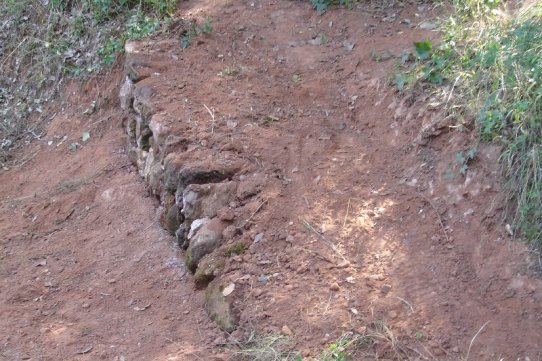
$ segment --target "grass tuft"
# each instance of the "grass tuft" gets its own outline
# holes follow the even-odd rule
[[[257,361],[301,361],[302,357],[291,350],[295,343],[288,337],[278,334],[271,334],[263,336],[257,336],[252,333],[248,340],[242,345],[242,349],[234,354],[242,360]]]

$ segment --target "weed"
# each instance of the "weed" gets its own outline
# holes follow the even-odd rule
[[[203,23],[201,27],[201,32],[205,34],[209,34],[212,33],[213,29],[212,24],[212,18],[208,17],[207,17],[205,21]]]
[[[247,249],[247,247],[245,243],[240,242],[236,242],[230,246],[225,250],[224,254],[226,257],[230,257],[234,255],[240,255],[244,253]]]
[[[366,342],[366,340],[360,335],[349,332],[343,335],[337,340],[329,344],[322,352],[318,357],[317,355],[317,360],[322,361],[343,361],[350,360],[356,347]]]
[[[213,31],[212,24],[212,18],[209,17],[208,16],[201,26],[196,23],[198,22],[193,21],[189,30],[185,31],[181,38],[181,47],[184,49],[189,47],[193,39],[194,38],[201,34],[209,34]]]
[[[411,68],[396,75],[394,82],[400,90],[416,87],[434,92],[447,111],[460,123],[466,126],[473,123],[481,140],[497,142],[502,145],[501,163],[506,177],[507,207],[505,216],[510,217],[525,238],[538,246],[542,245],[542,60],[542,2],[525,3],[517,9],[499,7],[499,0],[454,0],[456,13],[444,22],[442,43],[435,48],[427,41],[415,43],[415,59],[407,59],[403,64],[411,63]],[[462,164],[461,171],[465,174],[470,158],[468,153],[458,156],[458,163]]]
[[[456,157],[455,161],[459,166],[459,173],[465,177],[468,170],[469,163],[475,158],[477,150],[476,148],[471,148],[471,149],[465,152],[461,152],[461,151],[456,154]]]
[[[238,75],[241,71],[242,70],[238,67],[232,66],[234,67],[226,67],[225,69],[218,73],[218,76],[222,77],[227,76],[234,76]]]

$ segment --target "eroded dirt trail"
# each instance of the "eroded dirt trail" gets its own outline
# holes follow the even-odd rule
[[[2,199],[0,218],[1,249],[0,260],[1,289],[0,302],[0,359],[5,360],[202,360],[213,359],[209,352],[213,339],[219,334],[202,309],[200,295],[194,293],[192,281],[187,278],[182,256],[170,237],[158,226],[155,200],[149,197],[144,184],[124,153],[124,136],[120,126],[121,114],[98,93],[115,94],[116,88],[99,89],[94,83],[84,89],[74,88],[75,93],[61,103],[67,110],[59,108],[43,140],[32,145],[33,159],[21,168],[17,167],[1,175]],[[82,114],[92,99],[104,109],[89,117]],[[89,131],[91,139],[85,143],[81,141],[82,131]],[[72,141],[83,145],[75,151],[67,150]]]
[[[92,139],[75,152],[45,142],[34,145],[38,153],[24,168],[2,173],[2,288],[2,327],[18,330],[2,337],[1,356],[52,359],[93,348],[77,358],[120,358],[144,360],[222,358],[220,345],[234,348],[251,334],[284,333],[296,340],[294,348],[309,358],[348,331],[367,336],[368,344],[357,353],[354,360],[391,359],[457,360],[466,357],[472,337],[481,329],[470,351],[470,360],[538,359],[542,347],[541,284],[526,246],[510,239],[500,219],[501,200],[496,147],[479,146],[477,160],[463,177],[454,161],[456,153],[470,148],[471,135],[442,128],[429,99],[405,98],[388,85],[395,60],[416,41],[438,35],[408,25],[435,16],[425,4],[382,7],[363,5],[351,11],[338,9],[319,16],[303,1],[188,1],[181,3],[177,18],[213,19],[213,33],[194,38],[187,50],[180,47],[180,33],[130,44],[127,70],[135,85],[133,95],[124,95],[125,114],[109,108],[89,118],[81,115],[83,106],[56,117],[48,130],[46,140],[67,135],[70,143],[88,129]],[[221,241],[200,260],[191,263],[210,289],[235,285],[230,306],[237,315],[235,332],[222,333],[203,310],[205,292],[194,289],[194,277],[186,270],[180,250],[173,243],[173,237],[157,228],[158,219],[183,241],[197,216],[213,218]],[[209,188],[219,209],[194,210],[198,194]],[[136,160],[148,184],[148,192],[126,155]],[[124,153],[121,122],[132,141]],[[71,102],[88,106],[88,97],[77,96]],[[164,210],[154,211],[158,204],[150,194],[161,200]]]

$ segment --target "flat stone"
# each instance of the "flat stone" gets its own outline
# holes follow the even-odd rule
[[[233,221],[235,217],[235,213],[234,212],[231,208],[227,207],[223,207],[219,209],[218,208],[217,214],[218,218],[223,221],[228,222],[229,222]]]
[[[201,226],[201,228],[196,232],[194,236],[189,239],[189,245],[185,257],[185,262],[187,267],[191,272],[195,272],[199,262],[206,255],[210,253],[219,246],[222,239],[222,233],[226,226],[223,222],[216,218],[215,218]]]
[[[127,76],[124,81],[119,92],[119,99],[120,105],[123,110],[127,110],[131,108],[133,100],[134,82]]]
[[[266,179],[264,174],[260,174],[258,173],[246,178],[242,181],[241,181],[237,190],[237,197],[240,199],[245,199],[258,193],[259,193],[266,183]]]
[[[237,186],[237,182],[228,182],[224,183],[200,184],[191,184],[183,190],[182,203],[182,213],[185,218],[185,222],[191,223],[195,219],[204,217],[211,218],[216,217],[221,209],[225,208],[235,193]],[[233,214],[225,214],[222,210],[220,220],[226,219],[233,220]]]
[[[211,282],[207,288],[205,296],[205,309],[209,315],[223,331],[230,333],[236,329],[239,321],[239,316],[233,306],[234,297],[235,292],[227,296],[223,296],[223,291],[227,283],[216,280]]]
[[[292,337],[293,336],[293,332],[291,330],[288,326],[284,325],[281,329],[281,333],[286,336]]]

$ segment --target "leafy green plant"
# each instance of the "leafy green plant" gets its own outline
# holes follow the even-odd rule
[[[98,54],[100,55],[102,63],[107,65],[111,64],[116,60],[117,54],[121,52],[123,48],[123,41],[118,38],[114,37],[107,40],[103,46],[98,49]]]
[[[201,34],[209,34],[213,31],[212,24],[212,18],[207,17],[200,27],[195,21],[193,21],[189,30],[185,31],[181,38],[181,47],[184,49],[189,47],[192,41],[192,39],[196,37]]]
[[[201,27],[201,32],[205,34],[209,34],[212,33],[213,29],[212,24],[212,19],[211,17],[207,17],[203,23]]]
[[[477,152],[477,148],[471,148],[471,149],[465,152],[457,152],[455,161],[459,166],[459,173],[465,177],[468,170],[469,163],[475,158]]]

